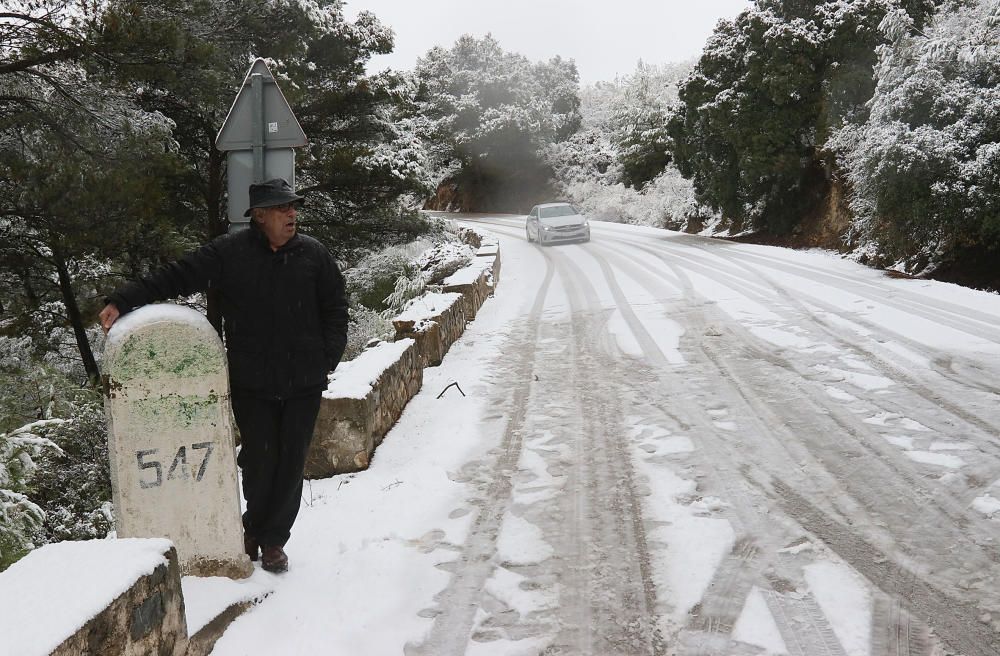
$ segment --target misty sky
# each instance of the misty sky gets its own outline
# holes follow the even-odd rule
[[[556,55],[576,60],[582,84],[587,84],[631,73],[640,59],[653,65],[696,58],[719,18],[732,18],[752,3],[748,0],[345,0],[346,14],[351,20],[362,10],[369,10],[396,32],[395,51],[390,55],[374,59],[369,70],[413,68],[417,58],[436,45],[449,47],[465,32],[479,37],[491,32],[505,50],[521,53],[533,61],[546,60]]]

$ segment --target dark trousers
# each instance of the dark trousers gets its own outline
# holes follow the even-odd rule
[[[232,402],[235,419],[241,435],[241,449],[237,460],[243,475],[242,485],[247,508],[243,516],[244,530],[262,545],[283,546],[289,538],[291,529],[299,510],[302,492],[304,466],[320,405],[321,393],[317,393],[305,397],[281,400],[265,400],[233,394]]]

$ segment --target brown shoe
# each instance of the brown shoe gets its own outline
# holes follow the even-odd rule
[[[255,562],[258,560],[259,552],[259,545],[256,537],[244,533],[244,546],[246,554],[250,557],[250,560]]]
[[[270,572],[278,573],[287,571],[288,567],[288,558],[281,546],[262,546],[262,568]]]

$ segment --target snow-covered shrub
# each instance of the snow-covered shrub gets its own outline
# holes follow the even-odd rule
[[[70,419],[45,419],[32,422],[0,435],[0,571],[34,548],[49,542],[98,538],[106,536],[113,526],[106,422],[101,401],[91,395],[90,401],[74,405]]]
[[[378,311],[386,310],[386,299],[395,289],[397,279],[401,276],[412,276],[416,270],[403,248],[391,247],[364,259],[355,266],[343,271],[349,300],[352,307],[359,305]]]
[[[0,571],[4,570],[33,549],[35,545],[31,540],[32,535],[38,530],[44,520],[44,512],[24,495],[0,487]]]
[[[397,278],[394,290],[385,300],[387,307],[383,313],[384,317],[391,318],[401,312],[408,301],[423,294],[429,285],[439,284],[448,276],[467,265],[475,255],[475,248],[468,244],[469,230],[464,228],[444,233],[453,239],[439,241],[429,248],[425,249],[412,263],[412,268]]]
[[[420,255],[415,264],[421,273],[424,282],[429,285],[438,284],[443,280],[468,264],[475,255],[475,250],[469,245],[453,241],[446,241],[437,244]]]
[[[0,431],[11,430],[33,420],[67,415],[72,412],[73,403],[85,394],[79,384],[86,379],[79,362],[70,363],[61,355],[62,351],[54,352],[49,350],[50,343],[41,344],[30,335],[0,336],[0,388],[3,392],[0,396]]]
[[[545,160],[553,170],[560,199],[573,203],[592,219],[683,230],[692,219],[706,220],[711,212],[697,204],[693,184],[684,179],[668,159],[666,129],[668,106],[677,100],[677,83],[693,68],[691,63],[660,66],[650,66],[640,62],[632,75],[586,87],[580,92],[583,127],[568,140],[550,145],[545,149]]]
[[[93,398],[90,402],[79,405],[70,419],[47,427],[45,433],[56,448],[43,451],[35,460],[37,467],[28,484],[27,493],[45,512],[44,522],[36,534],[36,543],[103,538],[112,529],[111,491],[106,420],[101,401]]]
[[[697,203],[692,183],[684,179],[673,165],[668,167],[641,190],[626,187],[623,183],[608,184],[594,180],[576,182],[565,186],[564,191],[567,200],[578,206],[588,217],[597,220],[682,230],[694,219],[701,221],[709,219],[713,214],[709,209]]]
[[[408,277],[402,274],[396,281],[395,289],[386,299],[387,308],[382,314],[387,318],[391,318],[399,314],[408,301],[421,295],[426,290],[426,284],[424,280],[421,276]]]
[[[929,270],[957,249],[991,247],[1000,237],[1000,60],[1000,9],[995,0],[948,1],[921,30],[902,9],[887,14],[880,26],[890,43],[878,49],[875,93],[869,104],[870,116],[862,125],[850,125],[836,133],[829,144],[838,154],[853,192],[851,207],[856,216],[853,235],[869,254],[871,241],[878,244],[876,260],[883,266],[893,262],[912,273]]]
[[[391,321],[383,316],[381,312],[360,305],[350,308],[350,318],[348,326],[347,344],[343,358],[344,361],[356,358],[372,339],[388,339],[394,331]]]
[[[364,258],[354,266],[344,271],[350,305],[350,319],[348,329],[348,341],[344,359],[349,360],[357,356],[372,339],[388,339],[393,333],[391,318],[400,312],[407,301],[423,293],[428,285],[437,283],[467,264],[476,253],[473,248],[458,241],[458,234],[454,226],[439,219],[430,218],[440,226],[433,234],[435,241],[425,239],[398,246],[390,247]]]
[[[62,420],[55,419],[32,422],[5,433],[0,433],[0,572],[36,546],[34,540],[44,521],[45,514],[41,507],[27,496],[30,480],[37,468],[36,461],[45,450],[59,451],[59,447],[42,435],[44,429],[61,424]]]

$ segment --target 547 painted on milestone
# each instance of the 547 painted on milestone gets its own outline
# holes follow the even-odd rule
[[[189,445],[181,445],[174,455],[165,478],[163,471],[163,462],[154,458],[161,452],[158,448],[139,450],[135,452],[136,460],[139,470],[152,470],[155,474],[155,479],[147,474],[147,480],[139,480],[140,487],[146,489],[163,486],[164,481],[193,479],[197,483],[203,479],[214,448],[214,442],[200,442]],[[200,450],[204,452],[196,471],[192,472],[191,468],[195,463],[188,463],[189,451],[192,459],[198,458]]]

